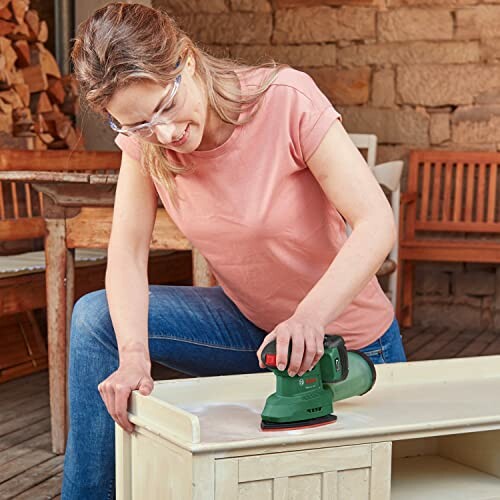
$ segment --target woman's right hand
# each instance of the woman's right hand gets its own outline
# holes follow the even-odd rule
[[[151,374],[151,362],[145,359],[144,355],[129,356],[122,360],[121,358],[119,368],[97,386],[101,396],[109,413],[115,422],[121,426],[125,431],[131,433],[134,429],[133,424],[128,420],[127,411],[128,398],[133,390],[139,390],[140,394],[147,396],[151,393],[154,384]]]

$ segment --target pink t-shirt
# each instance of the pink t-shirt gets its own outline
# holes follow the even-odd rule
[[[207,260],[219,284],[248,319],[267,332],[292,315],[299,303],[324,273],[346,240],[346,228],[343,219],[327,198],[306,164],[330,127],[340,116],[308,74],[287,67],[280,72],[266,93],[260,110],[252,121],[235,129],[227,141],[215,149],[182,155],[168,151],[175,162],[198,167],[192,174],[176,176],[179,199],[178,209],[173,205],[165,188],[155,181],[158,193],[167,211],[178,227]],[[379,338],[389,327],[394,317],[392,306],[374,276],[348,307],[327,327],[326,332],[342,335],[349,349],[364,347]],[[136,139],[118,134],[116,144],[135,159],[140,160],[141,150]],[[242,82],[243,86],[260,81],[268,69],[258,69]]]

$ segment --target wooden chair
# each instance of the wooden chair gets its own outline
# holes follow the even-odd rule
[[[373,172],[378,182],[389,194],[389,198],[394,217],[397,233],[399,232],[400,218],[400,193],[401,179],[404,165],[404,161],[396,160],[375,165]],[[397,268],[399,248],[398,242],[399,238],[398,233],[396,237],[396,242],[383,265],[377,273],[377,277],[388,276],[387,294],[392,303],[396,310],[398,280],[398,275]]]
[[[399,265],[398,318],[403,326],[411,326],[413,313],[414,262],[421,261],[500,263],[500,207],[498,202],[500,153],[486,152],[425,151],[410,151],[407,191],[402,195],[402,212],[400,238]]]
[[[43,336],[32,310],[46,307],[45,258],[43,249],[20,253],[10,250],[8,255],[0,255],[0,345],[0,382],[46,368],[47,364],[47,351]],[[42,239],[45,234],[45,225],[42,217],[43,203],[42,195],[35,192],[29,183],[0,180],[0,242],[9,242]],[[0,155],[0,174],[20,170],[61,171],[66,172],[86,170],[105,172],[116,172],[119,167],[121,153],[79,152],[71,155],[68,151],[47,151],[39,152],[16,150],[1,150]],[[75,249],[76,282],[75,297],[103,287],[106,261],[106,251],[94,249]],[[149,271],[151,283],[190,280],[191,266],[189,257],[173,251],[152,252]]]
[[[388,192],[390,204],[393,211],[397,231],[399,227],[400,201],[400,186],[404,163],[400,160],[376,164],[377,142],[377,136],[373,134],[349,134],[350,138],[358,149],[363,153],[368,165],[372,171],[380,185]],[[397,238],[396,243],[385,261],[377,273],[378,278],[388,276],[387,295],[390,299],[395,309],[396,307],[398,272],[397,274],[398,251],[398,244],[399,238]],[[348,226],[348,234],[350,234],[350,229]]]

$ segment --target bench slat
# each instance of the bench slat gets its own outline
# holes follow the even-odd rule
[[[438,240],[428,240],[405,242],[400,245],[400,256],[403,260],[457,262],[495,263],[500,264],[500,243],[489,241],[474,241],[464,240],[460,241]]]
[[[491,223],[486,222],[482,223],[472,222],[461,222],[463,221],[455,222],[431,222],[433,221],[425,222],[416,221],[415,225],[416,231],[427,231],[431,232],[435,231],[452,232],[457,232],[492,233],[500,233],[500,224],[495,222]]]
[[[467,166],[467,174],[466,197],[465,220],[467,222],[472,222],[473,201],[475,178],[475,163],[470,162]]]
[[[19,217],[19,210],[17,194],[17,187],[16,183],[12,182],[10,184],[11,190],[11,194],[13,202],[14,219],[18,219]]]
[[[476,222],[484,222],[484,209],[485,205],[486,185],[486,163],[479,163],[479,171],[477,188],[476,203]]]
[[[492,248],[499,248],[500,241],[490,240],[473,240],[459,239],[453,240],[436,238],[434,239],[417,239],[413,241],[406,241],[402,243],[401,247],[441,248],[461,248],[468,247],[478,249],[483,248],[487,249]],[[499,257],[500,259],[500,252]]]
[[[451,217],[450,213],[451,211],[451,195],[452,191],[451,187],[452,183],[452,172],[453,164],[449,163],[445,163],[445,174],[444,193],[443,210],[443,214],[442,219],[445,221],[449,221]]]
[[[31,197],[30,185],[27,183],[25,183],[24,186],[25,196],[26,202],[27,216],[32,218],[33,214],[33,209]]]
[[[462,162],[458,162],[456,167],[455,184],[455,195],[454,199],[453,220],[455,222],[461,221],[462,211],[463,189],[463,176],[464,166]]]
[[[488,199],[487,218],[487,222],[493,223],[495,219],[496,200],[497,190],[497,177],[498,165],[495,163],[490,165],[490,171],[489,188]]]
[[[434,175],[433,190],[432,201],[431,216],[431,220],[435,221],[439,219],[440,209],[441,188],[441,184],[442,166],[441,161],[435,164]]]
[[[422,199],[421,204],[420,216],[420,220],[427,220],[428,216],[429,196],[430,186],[431,162],[424,162],[423,169]]]
[[[0,182],[0,220],[4,220],[6,217],[5,204],[3,192],[3,185],[1,181]]]

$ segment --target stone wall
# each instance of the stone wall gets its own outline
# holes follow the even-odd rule
[[[403,158],[411,147],[482,150],[500,150],[500,0],[199,0],[153,0],[152,5],[164,7],[198,43],[217,55],[227,55],[251,62],[257,62],[268,56],[308,72],[343,115],[346,128],[351,132],[371,132],[377,134],[380,143],[378,161]],[[457,264],[451,265],[427,264],[417,267],[416,323],[472,328],[494,328],[500,331],[500,269],[494,266]]]

